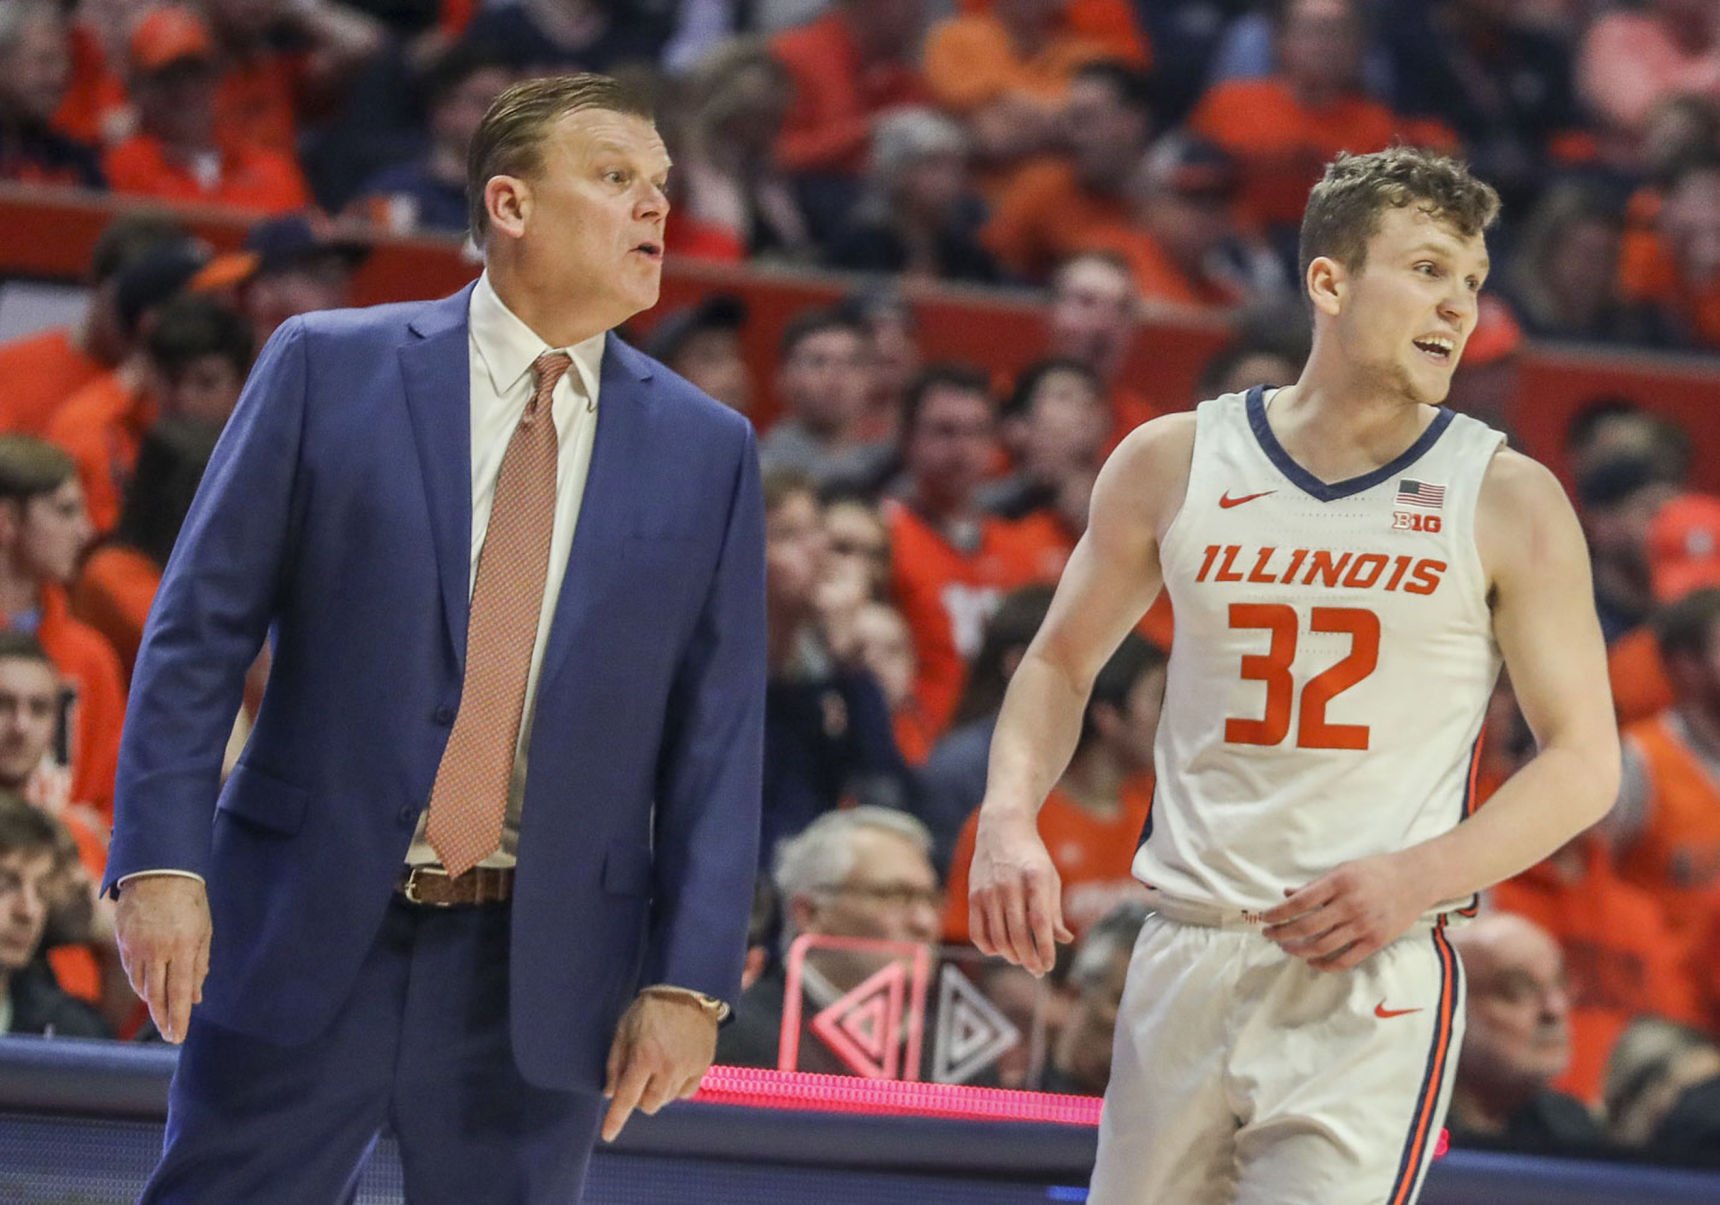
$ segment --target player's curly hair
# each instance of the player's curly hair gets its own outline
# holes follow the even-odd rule
[[[1483,232],[1497,219],[1501,199],[1492,186],[1472,175],[1464,162],[1432,151],[1399,145],[1386,150],[1362,155],[1340,154],[1327,167],[1323,178],[1312,190],[1300,232],[1299,267],[1303,281],[1314,258],[1329,257],[1355,273],[1365,265],[1368,241],[1377,232],[1385,210],[1413,205],[1470,238]]]

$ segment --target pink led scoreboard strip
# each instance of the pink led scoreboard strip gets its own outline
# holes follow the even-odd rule
[[[879,1080],[845,1076],[716,1065],[709,1069],[695,1099],[704,1102],[752,1107],[867,1115],[902,1115],[959,1120],[1027,1122],[1098,1126],[1102,1103],[1100,1098],[917,1081]],[[1443,1156],[1448,1149],[1448,1135],[1442,1129],[1434,1156]]]

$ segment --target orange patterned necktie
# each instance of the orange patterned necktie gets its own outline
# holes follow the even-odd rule
[[[499,849],[545,585],[555,510],[558,448],[550,395],[572,362],[567,354],[550,350],[533,361],[535,390],[506,448],[498,474],[488,528],[482,546],[470,609],[467,651],[461,704],[431,792],[427,837],[449,876],[459,875]]]

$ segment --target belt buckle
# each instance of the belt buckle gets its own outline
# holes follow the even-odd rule
[[[414,866],[409,871],[401,890],[401,894],[409,903],[419,906],[445,908],[449,906],[445,901],[432,901],[422,898],[418,893],[420,876],[427,874],[428,868],[424,866]]]

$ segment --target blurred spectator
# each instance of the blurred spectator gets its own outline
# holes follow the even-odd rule
[[[808,261],[815,252],[796,191],[775,160],[775,150],[793,94],[793,82],[786,68],[757,39],[738,39],[716,49],[686,78],[680,120],[670,124],[669,137],[676,162],[670,185],[674,206],[668,226],[668,248],[673,255],[732,262],[758,257]]]
[[[41,953],[62,839],[54,821],[15,798],[0,799],[0,1004],[0,1034],[29,1034],[66,1037],[109,1038],[112,1032],[93,1009],[63,991]]]
[[[113,783],[125,701],[121,669],[116,655],[99,633],[71,615],[66,593],[92,535],[74,463],[64,451],[30,436],[0,436],[0,620],[9,629],[35,634],[60,671],[70,696],[55,757],[72,769],[71,799],[91,804],[111,824]]]
[[[1602,461],[1576,479],[1578,511],[1588,541],[1598,613],[1604,636],[1610,643],[1647,620],[1655,600],[1645,551],[1649,526],[1660,507],[1679,492],[1677,486],[1665,478],[1653,460],[1643,456],[1622,456]]]
[[[1563,449],[1570,472],[1578,479],[1598,465],[1616,459],[1644,458],[1656,465],[1660,479],[1682,486],[1687,479],[1692,453],[1689,434],[1674,420],[1652,413],[1629,396],[1609,394],[1587,400],[1572,418],[1564,435]]]
[[[1554,936],[1560,945],[1568,977],[1571,1060],[1552,1085],[1595,1108],[1600,1105],[1607,1061],[1620,1034],[1637,1015],[1653,1014],[1693,1023],[1697,1018],[1695,986],[1684,963],[1685,947],[1675,940],[1654,897],[1619,876],[1602,833],[1593,829],[1563,846],[1543,862],[1493,888],[1491,905],[1500,911],[1528,918]]]
[[[1539,1154],[1598,1155],[1606,1148],[1604,1135],[1582,1102],[1552,1089],[1551,1084],[1564,1073],[1571,1055],[1570,1000],[1560,948],[1551,935],[1524,917],[1498,912],[1448,930],[1449,940],[1461,957],[1467,982],[1466,1029],[1459,1057],[1447,1122],[1453,1146]]]
[[[1233,336],[1207,361],[1198,384],[1196,402],[1236,392],[1245,392],[1256,385],[1285,386],[1298,381],[1311,348],[1311,329],[1304,303],[1288,299],[1250,307],[1238,316]]]
[[[1707,1075],[1686,1087],[1675,1098],[1655,1131],[1649,1150],[1650,1156],[1657,1162],[1712,1168],[1720,1167],[1720,1061],[1710,1057],[1704,1060],[1710,1069]],[[1692,1056],[1679,1071],[1685,1076],[1693,1075],[1696,1059]]]
[[[832,573],[846,578],[851,575],[863,583],[864,597],[870,601],[886,601],[889,587],[891,558],[888,529],[877,510],[863,495],[839,492],[825,495],[823,522],[828,554],[833,564]]]
[[[216,102],[220,79],[216,45],[207,26],[194,10],[177,4],[152,8],[138,23],[129,43],[133,98],[139,111],[139,132],[108,151],[102,166],[114,191],[180,202],[216,203],[259,212],[281,212],[305,207],[311,198],[292,152],[273,149],[262,140],[245,141],[218,133]]]
[[[934,732],[945,730],[961,692],[966,663],[978,650],[986,621],[1007,590],[1054,577],[1061,553],[1043,545],[1017,525],[984,513],[977,503],[978,490],[997,451],[996,418],[985,379],[975,370],[962,366],[928,367],[909,394],[901,437],[905,470],[902,496],[885,504],[891,534],[893,599],[914,631],[919,674],[914,693]]]
[[[899,612],[887,603],[869,601],[860,605],[853,619],[858,658],[878,682],[891,715],[892,729],[898,749],[910,768],[923,764],[930,752],[936,735],[920,710],[913,688],[917,672],[911,631]]]
[[[1530,25],[1514,0],[1387,0],[1379,17],[1379,29],[1392,57],[1396,108],[1402,114],[1437,119],[1457,133],[1475,170],[1503,193],[1509,208],[1533,195],[1560,161],[1592,153],[1589,139],[1579,133],[1584,122],[1573,92],[1570,51],[1559,39]]]
[[[1627,165],[1635,162],[1650,114],[1658,102],[1672,95],[1694,95],[1720,101],[1720,9],[1708,0],[1650,0],[1638,7],[1617,7],[1599,16],[1584,34],[1576,60],[1577,83],[1583,98],[1610,137],[1612,158]]]
[[[151,247],[123,266],[115,283],[113,307],[128,350],[123,361],[67,398],[46,425],[45,436],[74,455],[86,494],[83,503],[99,531],[108,530],[116,519],[124,477],[129,474],[139,438],[156,416],[157,404],[152,392],[146,339],[162,308],[171,302],[210,261],[206,246],[191,239],[175,239]]]
[[[163,305],[144,336],[144,360],[141,387],[128,409],[98,417],[92,409],[77,403],[69,404],[50,426],[50,438],[74,457],[83,488],[85,508],[97,533],[110,532],[118,521],[126,487],[133,473],[144,434],[159,417],[181,417],[220,426],[232,412],[248,372],[253,349],[252,334],[243,316],[212,298],[188,294]]]
[[[456,47],[435,65],[425,83],[428,144],[418,158],[383,169],[364,182],[353,208],[393,234],[430,230],[463,236],[467,229],[466,152],[485,112],[514,79],[510,70],[500,58],[480,45],[468,44]]]
[[[1711,1099],[1715,1082],[1720,1082],[1720,1048],[1711,1037],[1691,1028],[1657,1017],[1643,1017],[1634,1021],[1621,1035],[1607,1067],[1605,1094],[1608,1135],[1618,1147],[1660,1157],[1676,1153],[1662,1149],[1657,1141],[1668,1122],[1676,1123],[1671,1115],[1687,1092],[1706,1086],[1705,1096]],[[1716,1147],[1709,1145],[1703,1153],[1711,1156]]]
[[[967,820],[982,802],[987,776],[990,742],[1007,684],[1044,619],[1054,593],[1053,586],[1041,584],[1024,587],[1005,596],[985,626],[984,638],[970,665],[966,682],[948,731],[936,745],[919,773],[918,810],[933,832],[935,864],[947,875],[958,837]]]
[[[1053,276],[1049,306],[1046,355],[1074,360],[1089,366],[1103,384],[1111,413],[1111,429],[1106,445],[1107,453],[1137,426],[1161,413],[1158,407],[1127,384],[1124,371],[1140,320],[1140,302],[1127,264],[1114,253],[1094,251],[1078,254],[1061,264]]]
[[[114,649],[128,681],[141,643],[143,628],[166,564],[221,429],[221,424],[188,416],[197,411],[187,411],[187,417],[168,417],[156,422],[142,440],[119,519],[110,539],[97,545],[84,562],[71,595],[73,613],[101,633]],[[219,367],[208,365],[204,371],[215,379],[193,386],[236,398],[243,376],[227,376],[235,370],[229,362]]]
[[[1686,947],[1702,938],[1720,914],[1720,742],[1720,570],[1711,547],[1704,561],[1676,568],[1706,574],[1706,581],[1657,613],[1653,622],[1660,653],[1675,700],[1673,706],[1659,716],[1627,726],[1623,733],[1620,797],[1604,823],[1622,876],[1654,896],[1671,931]],[[1700,531],[1706,536],[1714,532],[1712,513]],[[1709,512],[1720,510],[1720,504],[1706,499]]]
[[[113,218],[95,242],[88,271],[88,301],[84,316],[76,327],[49,329],[0,346],[0,430],[43,435],[55,411],[76,393],[117,368],[131,350],[132,333],[122,322],[116,302],[117,284],[122,270],[149,248],[185,237],[179,222],[164,215],[133,211]]]
[[[894,107],[927,103],[931,97],[914,60],[922,27],[922,0],[831,0],[822,16],[771,38],[771,51],[792,76],[793,98],[777,147],[778,164],[795,177],[815,235],[825,237],[839,226],[854,201],[876,120]]]
[[[1164,129],[1180,125],[1211,81],[1214,58],[1223,39],[1243,21],[1259,21],[1258,41],[1264,48],[1258,74],[1270,71],[1270,26],[1264,19],[1250,16],[1258,7],[1254,0],[1167,0],[1136,6],[1145,32],[1153,48],[1153,71],[1154,89]]]
[[[1208,78],[1202,81],[1208,88],[1233,80],[1259,79],[1272,75],[1279,66],[1281,52],[1277,34],[1285,0],[1251,0],[1242,7],[1248,10],[1228,19],[1213,55]],[[1369,36],[1363,48],[1359,75],[1362,86],[1368,95],[1385,103],[1395,94],[1396,88],[1391,55],[1380,39]],[[1195,8],[1210,11],[1212,6],[1196,4]],[[1368,0],[1370,9],[1378,6],[1378,0]],[[1187,7],[1186,0],[1177,0],[1179,6]]]
[[[923,825],[907,814],[884,808],[861,806],[826,814],[774,850],[774,880],[784,917],[783,948],[804,935],[930,945],[937,940],[937,920],[943,897],[928,855],[929,837]],[[890,956],[872,951],[813,949],[802,964],[799,1057],[790,1069],[828,1073],[855,1074],[811,1029],[811,1019],[885,965]],[[780,961],[743,993],[734,1010],[734,1021],[719,1031],[716,1062],[727,1065],[778,1067],[788,974]],[[922,1058],[929,1063],[933,1043],[923,1041]]]
[[[75,0],[59,6],[71,16],[68,47],[72,64],[67,90],[54,119],[56,128],[75,141],[93,147],[109,146],[135,132],[136,115],[128,96],[124,73],[129,35],[141,8],[134,0]]]
[[[693,305],[666,313],[650,331],[643,345],[647,353],[714,398],[742,414],[751,414],[755,393],[750,369],[743,353],[741,335],[749,318],[746,303],[738,295],[712,292]]]
[[[68,89],[71,67],[67,20],[61,6],[48,0],[12,0],[0,9],[0,180],[100,188],[105,184],[94,152],[55,129],[52,121]]]
[[[617,4],[610,0],[520,0],[513,4],[485,4],[464,31],[470,41],[498,48],[522,76],[537,76],[582,71],[610,74],[627,65],[654,66],[672,30],[663,18],[638,4]]]
[[[1532,210],[1522,231],[1520,244],[1506,272],[1503,285],[1526,332],[1540,338],[1598,341],[1622,338],[1626,328],[1616,288],[1623,220],[1615,205],[1599,192],[1570,182],[1547,187]]]
[[[1137,71],[1111,60],[1082,66],[1070,84],[1058,138],[1068,154],[1025,167],[997,200],[996,208],[983,233],[985,243],[1006,271],[1035,282],[1044,280],[1059,262],[1082,250],[1111,241],[1127,232],[1132,218],[1128,185],[1153,133],[1149,80]]]
[[[869,367],[867,409],[859,427],[862,439],[897,441],[904,398],[922,365],[918,341],[918,324],[911,304],[899,290],[886,286],[863,289],[850,295],[840,306],[843,312],[857,319],[866,333]]]
[[[1244,232],[1238,221],[1237,202],[1241,181],[1236,162],[1228,153],[1205,141],[1174,132],[1161,138],[1146,154],[1132,182],[1136,225],[1126,234],[1109,243],[1129,262],[1137,293],[1148,303],[1209,307],[1232,306],[1285,288],[1284,271],[1269,247]]]
[[[1647,524],[1643,556],[1655,601],[1664,607],[1696,588],[1720,585],[1720,501],[1705,495],[1686,494],[1672,497],[1660,504]],[[1613,640],[1608,650],[1608,666],[1616,710],[1621,728],[1651,718],[1672,707],[1676,699],[1661,653],[1654,623],[1641,624]],[[1662,480],[1676,481],[1669,473]],[[1665,496],[1664,489],[1651,496]],[[1652,451],[1636,454],[1652,456]]]
[[[1270,233],[1285,234],[1297,230],[1310,188],[1319,180],[1325,164],[1339,152],[1365,153],[1386,149],[1400,133],[1409,133],[1390,108],[1363,92],[1361,73],[1368,24],[1359,0],[1284,0],[1277,14],[1275,32],[1277,71],[1264,79],[1232,79],[1213,86],[1189,120],[1190,129],[1230,151],[1243,164],[1245,209],[1251,218]]]
[[[1050,533],[1069,550],[1085,529],[1085,508],[1072,506],[1069,498],[1090,496],[1091,484],[1100,466],[1111,423],[1100,382],[1091,369],[1076,360],[1042,360],[1023,370],[1001,411],[1003,439],[1016,469],[1010,476],[981,489],[981,505],[992,513],[1013,521],[1041,515]]]
[[[265,219],[251,226],[241,252],[221,257],[193,282],[195,288],[208,291],[230,289],[252,326],[257,346],[261,346],[283,322],[295,315],[351,306],[354,275],[370,254],[370,244],[338,223],[332,223],[313,211]]]
[[[1163,703],[1167,660],[1163,651],[1131,632],[1100,670],[1082,717],[1081,734],[1069,765],[1045,799],[1036,821],[1062,885],[1062,920],[1079,938],[1117,905],[1145,897],[1145,889],[1130,871],[1153,799],[1153,748]],[[969,815],[958,841],[948,877],[949,903],[944,916],[944,934],[949,941],[969,941],[968,880],[979,816]]]
[[[909,803],[909,774],[895,745],[889,709],[877,680],[865,666],[855,620],[866,602],[863,584],[856,577],[833,578],[816,497],[809,479],[788,470],[765,474],[766,584],[769,683],[766,702],[765,767],[761,858],[767,859],[778,841],[801,831],[821,814],[855,801],[899,807]]]
[[[1619,288],[1626,303],[1637,306],[1643,320],[1639,332],[1652,341],[1720,350],[1720,154],[1684,166],[1673,179],[1658,210],[1652,231],[1632,230],[1627,236],[1620,263]]]
[[[781,339],[776,391],[785,413],[760,441],[760,463],[766,468],[792,468],[808,474],[818,486],[875,480],[893,455],[887,444],[862,440],[860,426],[867,401],[866,333],[853,319],[835,310],[803,312],[792,321]]]
[[[1117,1027],[1130,956],[1150,911],[1140,902],[1124,902],[1112,909],[1080,939],[1068,977],[1075,997],[1052,1050],[1043,1085],[1045,1091],[1102,1096],[1108,1083]]]
[[[829,263],[842,269],[887,273],[909,279],[990,282],[998,278],[997,266],[977,240],[982,205],[969,185],[967,137],[959,126],[929,108],[898,108],[875,122],[868,186],[829,251]]]
[[[1068,27],[1069,0],[994,0],[987,10],[961,13],[934,24],[928,33],[924,54],[926,79],[939,105],[962,119],[973,136],[976,163],[982,178],[1001,184],[1022,160],[1054,147],[1062,108],[1077,68],[1112,56],[1109,47]]]
[[[55,759],[53,749],[60,725],[63,684],[59,672],[36,637],[21,632],[0,630],[0,798],[19,798],[51,818],[60,829],[61,849],[45,939],[48,963],[63,990],[98,1009],[113,1028],[121,1028],[137,1004],[121,968],[112,927],[113,901],[96,899],[95,887],[105,871],[107,849],[106,826],[94,809],[72,798],[69,770]]]
[[[200,0],[218,49],[217,130],[223,145],[260,148],[291,162],[297,157],[304,126],[338,108],[352,79],[384,47],[384,29],[372,18],[339,0]]]

